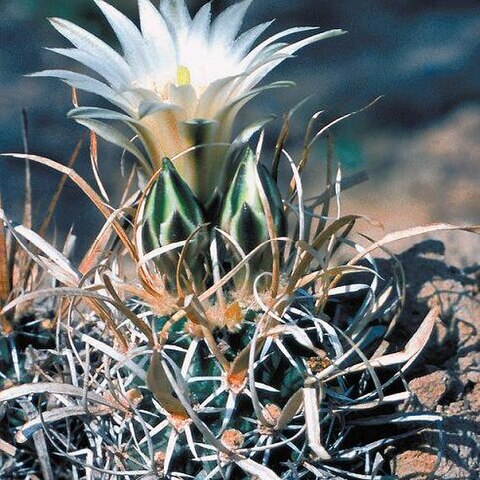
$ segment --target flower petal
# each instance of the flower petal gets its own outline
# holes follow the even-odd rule
[[[228,99],[234,82],[240,77],[238,76],[232,76],[219,79],[211,83],[199,99],[195,115],[195,118],[215,118],[217,113],[224,106]]]
[[[306,46],[321,40],[344,34],[346,31],[335,29],[337,30],[331,30],[313,35],[290,45],[285,46],[279,49],[276,54],[280,57],[273,61],[267,63],[262,67],[256,69],[254,74],[250,75],[242,87],[243,91],[247,91],[256,85],[269,73],[287,58],[302,48]]]
[[[144,101],[140,103],[138,112],[140,120],[148,116],[159,112],[172,111],[177,111],[181,110],[179,106],[160,102],[148,101]]]
[[[133,22],[119,11],[107,3],[103,0],[94,0],[98,7],[99,7],[114,31],[122,47],[126,60],[137,75],[145,75],[148,71],[149,61],[146,52],[144,40],[140,32]]]
[[[80,50],[87,53],[93,57],[100,59],[106,64],[108,63],[117,73],[119,77],[126,81],[130,79],[131,75],[130,69],[128,65],[119,53],[89,32],[78,26],[66,20],[55,18],[49,19],[53,27],[76,47]]]
[[[112,87],[116,88],[120,88],[127,83],[127,79],[121,77],[116,69],[111,67],[111,65],[102,58],[85,51],[74,48],[47,48],[48,51],[70,58],[86,66],[107,80]]]
[[[274,21],[265,22],[259,25],[250,29],[241,35],[234,41],[232,49],[232,54],[236,61],[240,61],[244,56],[250,49],[255,42],[263,33]]]
[[[138,147],[119,131],[113,127],[97,120],[79,118],[75,120],[80,124],[86,127],[108,142],[112,143],[133,154],[139,161],[144,171],[152,173],[152,167]]]
[[[162,16],[149,0],[138,0],[139,12],[141,28],[147,48],[152,59],[155,65],[157,74],[161,76],[165,76],[165,71],[171,70],[174,65],[175,59],[175,51],[171,34],[167,25]]]
[[[69,118],[80,119],[94,119],[103,120],[120,121],[126,124],[130,124],[134,125],[140,123],[134,119],[130,116],[118,112],[103,108],[93,107],[77,107],[77,108],[70,110],[67,115]]]
[[[132,114],[132,106],[124,98],[119,95],[111,88],[100,81],[83,74],[78,73],[65,70],[44,70],[46,71],[37,72],[27,75],[30,77],[50,77],[59,78],[72,87],[101,96],[113,104],[118,106],[129,113]]]
[[[210,41],[210,48],[229,48],[237,35],[242,25],[247,11],[253,0],[244,0],[229,7],[217,16],[212,25],[212,29]]]
[[[314,30],[318,30],[318,27],[294,27],[278,33],[268,38],[261,43],[250,52],[242,61],[240,67],[242,69],[244,69],[252,63],[258,55],[262,53],[267,47],[271,45],[278,40],[287,36],[298,33],[308,31]]]
[[[306,38],[290,45],[279,52],[289,55],[293,54],[302,48],[311,44],[319,41],[337,36],[346,34],[347,32],[343,30],[337,29],[332,29]]]
[[[184,40],[190,28],[192,20],[185,2],[185,0],[163,0],[160,4],[160,12],[167,24],[173,37],[178,44]],[[177,46],[177,52],[178,50],[178,45]]]
[[[193,41],[199,44],[204,46],[206,48],[208,45],[209,36],[210,32],[211,12],[211,3],[207,3],[201,7],[195,16],[192,22],[187,39],[187,44]]]
[[[193,118],[195,114],[195,108],[197,104],[197,98],[195,90],[191,85],[187,85],[177,86],[170,84],[170,99],[173,104],[178,106],[183,109],[187,118]]]

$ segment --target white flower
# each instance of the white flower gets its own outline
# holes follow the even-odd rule
[[[184,0],[163,0],[158,11],[149,0],[138,0],[140,30],[131,20],[103,0],[94,0],[105,16],[118,38],[123,54],[119,53],[90,33],[71,22],[56,18],[50,20],[53,26],[73,44],[74,48],[50,49],[84,65],[97,74],[97,78],[65,70],[47,70],[33,75],[59,77],[73,87],[100,95],[124,111],[126,115],[104,109],[82,108],[71,113],[77,120],[107,139],[128,149],[138,157],[147,176],[160,167],[163,157],[172,157],[198,143],[229,143],[234,118],[243,105],[261,91],[256,86],[277,65],[303,47],[316,41],[344,33],[338,30],[312,34],[301,40],[290,44],[278,41],[290,35],[315,30],[310,27],[292,28],[272,36],[253,47],[255,43],[272,22],[263,23],[237,36],[248,8],[253,0],[244,0],[226,9],[212,21],[210,3],[204,5],[192,20]],[[212,154],[210,160],[195,162],[191,155],[185,155],[174,161],[177,169],[198,196],[205,202],[212,194],[215,184],[208,172],[221,177],[226,173],[222,154]],[[139,135],[147,151],[147,158],[117,131],[103,124],[100,120],[118,120],[127,122]],[[273,86],[284,86],[281,81]]]

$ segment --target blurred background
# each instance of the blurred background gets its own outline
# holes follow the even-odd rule
[[[323,29],[340,28],[350,31],[348,35],[328,40],[307,48],[272,74],[269,80],[288,79],[297,82],[297,88],[265,95],[248,106],[240,118],[241,123],[272,113],[279,116],[308,95],[314,96],[295,117],[289,147],[293,153],[298,152],[309,117],[317,110],[325,110],[324,122],[364,106],[379,95],[385,96],[374,107],[334,128],[336,161],[341,163],[344,177],[366,168],[370,180],[342,194],[344,212],[362,213],[382,222],[386,232],[435,221],[463,224],[480,224],[480,2],[476,0],[306,0],[255,0],[244,27],[275,18],[270,32],[293,26],[316,25]],[[23,74],[49,68],[70,68],[75,65],[41,48],[47,46],[66,46],[65,42],[47,22],[46,17],[57,16],[70,19],[104,38],[112,38],[112,34],[92,0],[0,0],[0,152],[22,152],[21,115],[22,107],[29,113],[29,151],[65,163],[85,130],[64,117],[71,106],[71,93],[65,85],[53,79],[24,78]],[[96,234],[101,218],[73,185],[69,183],[54,221],[60,240],[72,225],[81,240]],[[20,222],[24,187],[24,165],[21,160],[0,159],[0,191],[9,216]],[[460,265],[479,263],[480,240],[472,234],[437,235],[446,241],[450,259]],[[38,213],[45,209],[59,179],[58,175],[40,166],[33,166],[34,206]],[[105,182],[114,199],[119,186],[119,150],[102,143],[100,154]],[[308,188],[310,193],[323,189],[324,145],[318,145],[308,169]],[[85,144],[75,168],[88,179],[93,179],[89,167],[88,145]],[[113,4],[135,19],[136,0],[111,0]],[[279,119],[268,131],[273,143],[281,124]],[[217,11],[234,2],[223,0],[213,0]],[[383,232],[365,226],[364,230],[379,239]],[[82,105],[90,104],[88,95],[79,94]],[[190,0],[193,12],[204,2]],[[81,241],[76,254],[82,254]]]

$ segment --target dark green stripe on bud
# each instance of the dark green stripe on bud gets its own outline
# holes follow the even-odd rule
[[[180,177],[173,164],[168,158],[163,158],[161,170],[155,182],[147,194],[145,202],[143,235],[144,247],[147,252],[177,242],[186,240],[199,226],[205,223],[205,217],[200,203],[184,180]],[[157,264],[161,271],[167,275],[172,282],[175,277],[176,263],[180,250],[158,257]],[[189,246],[193,251],[199,249],[199,241],[196,235]],[[203,256],[196,251],[194,255],[189,255],[189,257],[195,258],[194,267],[198,267],[199,259]],[[196,274],[195,269],[190,265],[192,273]],[[197,273],[203,277],[203,272]]]
[[[231,185],[224,199],[220,217],[220,228],[232,235],[247,255],[259,245],[270,238],[267,223],[267,216],[261,198],[257,182],[257,172],[273,218],[276,237],[284,236],[287,231],[287,222],[280,193],[275,182],[265,167],[257,164],[253,151],[249,148],[245,148],[242,153],[239,165]],[[261,261],[255,260],[256,271],[265,270],[270,270],[271,266],[270,248],[266,246],[261,255]]]

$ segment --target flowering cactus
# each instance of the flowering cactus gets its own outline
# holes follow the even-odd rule
[[[69,113],[77,121],[124,148],[130,143],[111,127],[107,128],[102,120],[124,122],[138,134],[147,152],[147,158],[137,149],[129,148],[138,158],[147,178],[160,167],[164,156],[173,159],[177,170],[204,204],[208,204],[218,187],[226,185],[225,147],[231,140],[232,125],[239,110],[251,99],[267,88],[287,86],[282,82],[259,88],[255,88],[269,72],[301,48],[318,41],[341,34],[340,30],[311,34],[302,40],[289,44],[277,41],[293,34],[311,32],[313,27],[293,28],[271,36],[253,48],[254,44],[272,22],[267,22],[257,26],[237,37],[251,0],[244,0],[228,8],[212,21],[210,3],[204,5],[192,19],[183,0],[162,0],[159,11],[147,0],[138,0],[140,31],[128,18],[103,0],[95,0],[116,34],[123,50],[123,56],[82,28],[68,21],[57,18],[50,19],[52,24],[75,48],[55,48],[50,50],[81,63],[100,76],[103,80],[67,70],[49,70],[33,74],[39,76],[59,77],[73,87],[99,95],[123,110],[124,114],[104,109],[81,107]],[[189,147],[199,144],[212,144],[208,158],[199,168],[195,152],[185,153]]]
[[[139,0],[140,28],[104,0],[95,0],[120,40],[122,55],[88,32],[66,20],[52,19],[52,24],[75,48],[53,50],[86,66],[103,80],[66,70],[48,70],[34,75],[59,77],[73,87],[100,95],[122,111],[79,106],[70,115],[95,133],[131,152],[138,160],[145,182],[132,196],[130,181],[120,206],[112,205],[69,168],[34,155],[16,155],[49,165],[73,179],[106,217],[106,224],[77,269],[65,256],[69,246],[58,252],[28,228],[11,223],[0,208],[0,219],[22,247],[29,242],[35,247],[19,261],[12,257],[17,251],[0,238],[0,269],[5,272],[0,325],[11,326],[6,315],[23,301],[10,292],[10,279],[23,279],[21,289],[42,280],[47,272],[54,277],[46,290],[25,296],[29,302],[42,294],[51,299],[57,323],[50,333],[51,349],[42,354],[25,348],[19,357],[13,335],[0,346],[19,382],[31,373],[33,383],[0,390],[0,402],[17,402],[20,407],[0,416],[9,439],[2,434],[0,451],[15,457],[16,447],[32,438],[38,457],[25,460],[8,478],[28,478],[38,463],[45,479],[54,479],[46,445],[71,467],[63,478],[236,480],[390,479],[383,452],[398,433],[383,439],[383,427],[391,420],[403,425],[419,419],[404,412],[368,416],[381,406],[405,402],[411,395],[397,387],[427,342],[439,314],[434,308],[401,351],[392,353],[384,339],[403,299],[400,274],[384,283],[370,252],[392,240],[392,236],[366,247],[347,237],[359,216],[329,216],[330,198],[340,195],[343,180],[328,170],[326,190],[312,200],[304,197],[301,174],[313,144],[330,126],[311,136],[316,114],[307,130],[303,157],[295,163],[284,149],[290,114],[277,143],[274,170],[284,152],[294,173],[288,191],[284,192],[249,147],[231,139],[232,125],[239,110],[263,89],[285,85],[256,86],[276,66],[305,45],[343,33],[339,30],[312,34],[290,45],[279,40],[312,28],[292,28],[255,44],[270,22],[237,35],[251,0],[232,5],[211,22],[210,4],[204,5],[192,19],[183,0],[162,0],[159,11],[147,0]],[[132,140],[104,121],[125,123],[136,135]],[[338,249],[355,251],[348,264],[338,263]],[[42,394],[35,404],[20,398]],[[391,367],[391,374],[377,375],[378,368]],[[346,281],[351,273],[361,274],[361,280]],[[39,269],[33,275],[29,268],[34,261]],[[363,433],[369,424],[374,432]],[[10,269],[16,262],[22,269]]]

